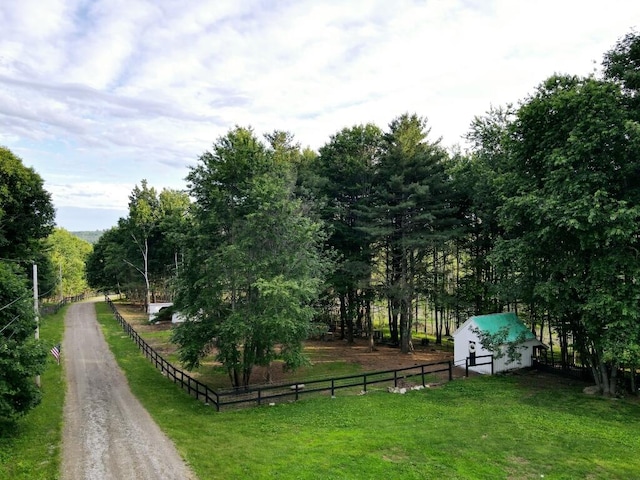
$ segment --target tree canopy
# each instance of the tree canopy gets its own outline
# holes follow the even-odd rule
[[[52,234],[48,237],[47,244],[47,252],[53,266],[58,273],[58,288],[56,293],[61,297],[72,296],[87,291],[89,287],[86,278],[86,262],[89,255],[92,251],[92,245],[61,228],[55,228]]]
[[[183,361],[192,366],[214,347],[235,386],[247,384],[253,367],[281,360],[291,368],[301,363],[300,346],[311,317],[336,327],[349,343],[363,332],[373,348],[372,309],[386,303],[391,343],[410,353],[413,327],[433,321],[437,344],[468,315],[516,310],[539,339],[548,341],[551,357],[559,344],[561,364],[567,369],[574,360],[589,366],[604,393],[616,394],[616,374],[624,366],[634,371],[640,361],[639,246],[640,182],[639,35],[631,31],[604,56],[602,77],[555,75],[545,80],[517,106],[495,107],[472,121],[467,137],[469,150],[446,151],[437,140],[430,139],[427,119],[408,112],[393,119],[385,131],[370,123],[340,129],[316,152],[300,149],[288,132],[273,131],[260,141],[251,129],[237,127],[218,139],[188,174],[189,192],[155,191],[144,182],[132,192],[129,217],[100,239],[87,263],[90,283],[114,288],[141,284],[143,277],[152,290],[162,284],[190,320],[174,333]]]
[[[20,158],[4,147],[0,147],[0,417],[10,418],[23,414],[40,402],[41,394],[34,382],[34,377],[43,371],[46,353],[41,343],[33,338],[36,327],[32,293],[28,287],[31,283],[32,264],[38,264],[39,279],[45,290],[53,290],[55,283],[44,240],[53,229],[54,211],[49,193],[44,190],[42,178],[32,169],[24,167]]]
[[[43,188],[43,180],[34,170],[23,165],[22,160],[5,147],[0,147],[0,257],[30,259],[34,252],[39,250],[38,241],[47,237],[53,231],[55,212],[51,200],[51,195]]]
[[[32,294],[18,268],[5,262],[0,262],[0,316],[0,417],[9,418],[24,414],[40,402],[41,394],[34,381],[34,377],[43,372],[46,358],[46,352],[42,344],[34,338],[36,326]]]
[[[203,154],[188,176],[191,195],[194,199],[194,226],[190,233],[183,271],[179,277],[179,290],[175,305],[189,320],[177,328],[173,337],[180,347],[181,359],[191,366],[195,366],[213,343],[217,346],[217,356],[226,368],[233,386],[248,385],[254,365],[269,366],[274,360],[282,360],[286,368],[294,368],[304,363],[301,343],[306,337],[314,311],[312,305],[322,284],[326,263],[321,253],[324,235],[320,224],[305,214],[305,205],[294,197],[295,173],[291,159],[300,154],[287,135],[268,136],[269,146],[260,142],[250,129],[237,127],[215,143],[212,150]]]
[[[566,76],[554,76],[542,84],[531,98],[518,110],[508,145],[510,158],[503,185],[504,204],[499,211],[501,223],[507,232],[496,248],[496,257],[510,265],[510,274],[516,273],[525,278],[535,278],[534,291],[554,317],[574,333],[582,358],[591,365],[596,379],[606,393],[615,393],[615,373],[621,361],[637,350],[640,337],[640,316],[635,284],[639,274],[638,227],[640,216],[640,163],[638,159],[640,144],[640,129],[631,119],[619,88],[610,82]]]
[[[189,228],[189,218],[190,200],[185,192],[164,188],[158,193],[154,187],[149,186],[146,180],[142,180],[140,186],[136,185],[130,194],[129,215],[120,219],[117,226],[103,233],[97,242],[87,260],[87,277],[90,287],[106,291],[124,292],[133,300],[141,299],[146,304],[158,298],[168,299],[173,295],[171,281],[177,272],[184,246],[186,232]]]

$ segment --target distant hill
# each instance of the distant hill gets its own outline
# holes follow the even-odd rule
[[[93,231],[75,231],[70,233],[79,238],[93,244],[97,243],[97,242],[106,230],[97,230]]]

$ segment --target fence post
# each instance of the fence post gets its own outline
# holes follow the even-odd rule
[[[492,354],[491,359],[491,375],[494,375],[494,359]]]
[[[187,389],[189,395],[193,395],[195,389],[196,400],[203,396],[207,404],[211,401],[215,403],[216,411],[220,412],[224,402],[221,397],[227,395],[227,393],[220,394],[206,385],[186,374],[181,370],[177,369],[154,350],[119,313],[112,302],[107,297],[107,301],[112,307],[114,315],[124,329],[156,367],[160,366],[163,373],[172,374],[174,383],[178,383],[178,372],[182,389]],[[373,374],[380,373],[389,374],[389,370],[383,372],[371,372],[358,375],[321,380],[322,384],[326,385],[325,381],[330,381],[331,396],[335,397],[335,388],[357,386],[357,383],[351,383],[336,387],[336,381],[362,377],[364,391],[368,392],[368,377]],[[425,366],[446,364],[449,375],[449,380],[453,380],[453,362],[449,361],[424,365],[420,365],[422,382],[423,386],[426,386],[426,375]],[[229,403],[249,403],[255,401],[261,406],[263,399],[261,388],[257,388],[257,397],[239,401],[234,400]],[[398,387],[398,371],[404,372],[414,367],[393,370],[394,387]],[[291,385],[295,385],[295,401],[299,400],[301,391],[299,382]],[[468,356],[465,360],[465,372],[468,377],[469,359]],[[434,372],[444,372],[444,369],[439,369]],[[325,386],[321,391],[327,391]],[[388,381],[388,376],[383,381]],[[493,370],[493,358],[492,360],[492,372]],[[418,375],[414,373],[410,377]],[[376,383],[375,379],[372,383]]]
[[[468,377],[469,368],[468,361],[468,357],[466,357],[465,360],[465,377]]]

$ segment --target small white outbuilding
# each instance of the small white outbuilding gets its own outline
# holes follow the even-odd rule
[[[156,321],[156,318],[162,309],[170,307],[174,304],[170,302],[163,302],[161,303],[150,303],[148,308],[149,322],[152,323]],[[184,322],[184,319],[180,313],[174,312],[172,315],[172,323],[180,323]]]
[[[452,335],[454,340],[454,364],[459,367],[468,366],[469,370],[484,374],[498,373],[504,371],[531,366],[533,357],[537,349],[544,346],[521,320],[512,312],[469,317]],[[517,347],[521,355],[519,360],[510,361],[506,354],[500,358],[493,358],[497,352],[485,350],[481,344],[479,335],[476,330],[491,334],[495,334],[501,331],[507,331],[506,342],[513,342],[519,339],[524,339]],[[507,344],[498,347],[504,352]]]

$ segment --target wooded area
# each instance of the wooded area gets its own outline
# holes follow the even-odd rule
[[[411,331],[421,310],[434,318],[437,344],[469,315],[515,310],[539,337],[557,339],[562,364],[578,360],[590,367],[603,393],[616,394],[616,373],[622,365],[635,370],[640,354],[638,225],[640,190],[640,136],[638,98],[640,71],[640,36],[630,32],[605,57],[602,77],[551,76],[518,106],[504,105],[476,118],[468,131],[469,151],[447,152],[429,133],[428,120],[410,112],[396,117],[384,130],[375,125],[356,125],[338,131],[317,153],[296,145],[290,133],[272,132],[262,142],[250,128],[237,127],[218,139],[189,173],[187,192],[156,191],[143,181],[130,195],[129,215],[99,240],[87,264],[90,285],[121,292],[148,303],[151,298],[173,299],[190,320],[175,332],[185,362],[194,366],[215,342],[234,385],[246,384],[252,365],[264,365],[281,358],[292,368],[301,363],[300,344],[311,321],[336,325],[348,342],[363,331],[372,339],[372,306],[385,305],[391,340],[405,352],[412,350]]]

